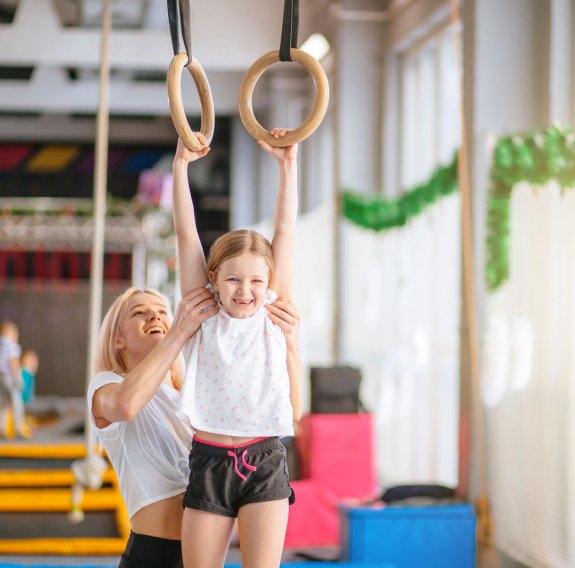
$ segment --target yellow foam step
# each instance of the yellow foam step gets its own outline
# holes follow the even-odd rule
[[[31,458],[74,459],[86,457],[86,448],[84,444],[73,444],[53,445],[41,444],[19,443],[9,443],[5,444],[0,444],[0,457],[9,458]]]
[[[71,489],[50,489],[0,489],[0,512],[65,512],[71,509]],[[103,489],[96,491],[85,491],[81,504],[81,508],[86,511],[117,510],[123,503],[120,493],[115,489]]]
[[[0,487],[19,487],[40,486],[44,487],[71,486],[76,482],[70,469],[63,470],[49,469],[27,469],[25,470],[0,470]],[[104,473],[103,483],[111,483],[115,482],[115,474],[111,468]]]
[[[120,555],[124,550],[127,538],[87,538],[52,538],[30,539],[10,539],[2,540],[0,537],[0,554],[9,555]]]

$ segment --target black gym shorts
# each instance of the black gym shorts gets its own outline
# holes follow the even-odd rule
[[[189,482],[183,502],[184,507],[210,512],[230,517],[237,517],[240,507],[252,503],[288,499],[291,506],[295,501],[295,495],[290,485],[286,457],[286,449],[277,437],[268,437],[238,446],[217,445],[194,438],[189,460],[190,470]]]

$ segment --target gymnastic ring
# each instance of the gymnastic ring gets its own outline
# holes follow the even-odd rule
[[[316,93],[314,105],[309,115],[303,123],[297,128],[288,132],[283,138],[275,138],[256,121],[252,106],[253,91],[256,83],[265,70],[273,64],[279,62],[279,51],[270,51],[255,61],[243,77],[240,87],[238,106],[241,120],[248,133],[256,140],[262,139],[272,146],[283,147],[303,141],[312,134],[322,121],[328,106],[329,98],[329,84],[325,73],[322,67],[314,57],[299,49],[291,48],[290,52],[292,60],[302,65],[310,74],[315,83]]]
[[[194,58],[188,63],[188,55],[184,53],[178,53],[173,58],[170,64],[167,75],[167,86],[170,112],[174,126],[179,136],[187,147],[195,151],[200,151],[211,143],[214,131],[214,104],[209,84],[205,73],[199,62]],[[181,93],[181,74],[185,66],[191,74],[199,96],[201,109],[201,124],[200,131],[206,139],[206,144],[201,144],[189,126],[183,105]]]

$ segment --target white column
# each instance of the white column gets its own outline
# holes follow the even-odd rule
[[[358,17],[357,3],[348,0],[341,3],[342,9],[337,13],[333,91],[336,97],[335,114],[335,163],[334,184],[337,191],[346,188],[356,191],[374,192],[380,190],[381,164],[382,160],[381,133],[383,106],[383,75],[382,54],[384,42],[384,23],[376,15],[376,10],[381,8],[381,2],[363,2],[361,8],[366,11],[366,18]],[[336,295],[334,303],[335,319],[334,354],[341,363],[346,363],[346,334],[354,333],[347,325],[346,311],[349,307],[343,275],[348,258],[361,252],[348,249],[345,242],[341,237],[343,220],[339,219],[335,239],[339,245],[336,249]]]
[[[313,94],[310,90],[311,82],[307,76],[307,72],[296,63],[283,63],[268,72],[267,82],[265,87],[268,94],[268,113],[260,119],[263,127],[270,130],[275,127],[296,128],[304,121]],[[277,192],[278,178],[277,166],[275,161],[266,156],[260,151],[258,215],[258,220],[269,218],[273,216]],[[302,148],[308,141],[302,141],[300,149],[299,164],[301,165]]]
[[[231,155],[230,196],[230,229],[244,228],[253,224],[257,221],[258,209],[258,156],[259,148],[245,129],[239,117],[235,117],[232,121],[231,136]]]
[[[572,38],[573,24],[573,7],[572,0],[552,0],[550,7],[550,41],[549,114],[550,122],[559,121],[567,124],[572,121],[574,107],[573,94],[573,42]]]
[[[138,243],[133,247],[132,254],[132,286],[139,288],[144,288],[146,285],[146,247],[145,243]]]

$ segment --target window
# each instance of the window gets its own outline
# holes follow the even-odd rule
[[[455,40],[452,29],[444,27],[441,31],[400,54],[399,61],[400,99],[399,105],[400,111],[399,129],[400,151],[399,185],[403,189],[411,188],[416,184],[426,181],[438,164],[445,164],[450,162],[459,144],[460,137],[459,124],[459,77],[455,53]]]

